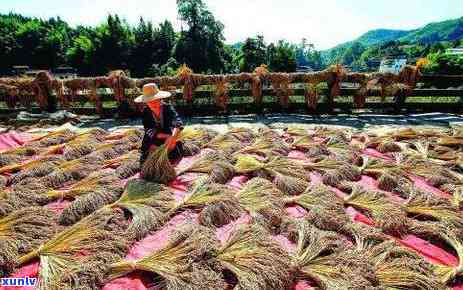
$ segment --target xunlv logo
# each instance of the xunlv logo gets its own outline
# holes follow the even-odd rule
[[[35,286],[37,282],[37,278],[22,277],[20,278],[1,278],[0,281],[0,285],[3,286],[17,287],[22,286],[31,286],[29,287]]]

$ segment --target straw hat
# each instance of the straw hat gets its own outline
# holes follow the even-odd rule
[[[139,103],[146,103],[151,101],[160,99],[169,98],[171,95],[171,93],[166,91],[160,91],[158,87],[155,83],[148,83],[143,86],[143,95],[141,95],[134,99],[134,102]]]

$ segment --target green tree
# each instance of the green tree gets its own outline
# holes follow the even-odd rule
[[[267,48],[263,36],[260,35],[254,38],[247,38],[244,43],[241,47],[241,52],[238,58],[240,71],[243,72],[251,72],[257,67],[263,64],[268,64],[267,57]]]
[[[95,48],[94,44],[90,38],[83,34],[75,38],[72,46],[68,49],[67,53],[67,57],[70,65],[77,69],[82,74],[87,75],[91,75],[95,73],[98,69],[94,66],[95,56]]]
[[[16,64],[16,54],[18,50],[19,45],[16,39],[16,31],[19,25],[17,21],[13,21],[16,19],[12,15],[9,17],[1,16],[0,19],[0,62],[2,65],[0,68],[0,73],[6,74],[12,66]]]
[[[131,70],[132,75],[136,77],[141,77],[147,74],[150,67],[156,63],[155,55],[156,53],[156,38],[155,38],[158,33],[154,28],[152,22],[145,22],[143,18],[140,18],[138,25],[133,31],[134,37],[134,44],[132,48],[129,66]]]
[[[155,55],[156,57],[157,63],[162,64],[166,64],[172,55],[175,44],[176,38],[174,29],[171,22],[167,20],[160,24],[159,32],[156,35],[155,39],[156,43],[155,47],[156,51]]]
[[[180,17],[187,29],[181,31],[175,49],[175,58],[181,63],[185,63],[196,72],[205,72],[210,71],[218,73],[223,72],[225,51],[224,47],[223,24],[216,20],[212,14],[205,5],[202,0],[177,0],[178,12]]]
[[[296,55],[296,51],[295,46],[285,41],[281,40],[276,45],[272,44],[268,46],[268,62],[270,70],[277,72],[292,72],[296,71],[297,66]]]
[[[106,73],[111,70],[120,69],[127,69],[128,67],[130,52],[134,42],[133,35],[131,30],[126,22],[121,20],[117,15],[109,15],[106,22],[96,28],[96,36],[94,41],[95,49],[95,62],[98,66],[98,73]]]

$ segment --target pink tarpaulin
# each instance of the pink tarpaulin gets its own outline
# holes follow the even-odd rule
[[[26,133],[18,132],[14,131],[10,131],[10,132],[0,134],[0,152],[3,151],[21,146],[27,141],[32,139],[33,135]]]
[[[187,222],[192,223],[196,222],[198,215],[191,212],[183,212],[173,218],[160,230],[150,235],[133,245],[126,257],[126,260],[134,261],[147,256],[151,253],[161,248],[167,244],[170,234],[182,224]],[[149,278],[139,273],[131,273],[131,274],[112,280],[103,287],[103,290],[113,290],[126,289],[141,290],[152,289]]]
[[[33,262],[22,267],[15,272],[13,274],[8,277],[13,278],[24,278],[26,277],[33,278],[37,277],[39,269],[39,263],[37,262]],[[22,286],[18,287],[0,286],[0,290],[29,290],[32,288],[30,287]]]

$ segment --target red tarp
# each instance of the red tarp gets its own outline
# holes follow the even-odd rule
[[[23,133],[14,131],[10,131],[10,132],[0,134],[0,152],[10,149],[18,147],[22,145],[29,140],[33,138],[33,135],[27,133]]]
[[[126,259],[135,260],[145,256],[166,244],[170,233],[180,224],[186,222],[197,222],[197,214],[187,211],[174,217],[160,230],[146,237],[131,248]],[[399,243],[419,253],[431,263],[455,266],[458,265],[458,258],[438,247],[413,235],[409,235],[401,239],[396,239]],[[149,277],[144,276],[140,273],[134,273],[114,280],[104,286],[103,290],[117,290],[121,289],[134,290],[147,290],[151,286]],[[179,177],[169,185],[174,189],[174,195],[178,201],[185,196],[188,187],[200,174],[186,174]],[[223,242],[236,225],[250,223],[250,216],[245,215],[237,220],[218,229],[216,233],[219,240]],[[39,263],[34,262],[17,270],[11,277],[37,277]],[[18,135],[14,133],[12,138],[8,132],[8,137],[4,134],[0,135],[0,148],[10,148],[20,146],[20,142],[12,141],[17,139]],[[374,227],[374,222],[351,207],[345,210],[354,220]],[[422,178],[414,177],[415,184],[419,187],[440,195],[449,195],[428,184]],[[302,217],[308,212],[297,205],[285,209],[290,216],[297,218]],[[227,184],[236,189],[240,189],[247,180],[247,176],[236,176]],[[364,175],[358,183],[369,188],[377,189],[377,181],[370,177]],[[283,236],[274,236],[275,240],[288,250],[293,250],[295,245]],[[372,149],[366,149],[363,154],[386,159],[390,159],[390,157]],[[310,282],[301,280],[295,284],[294,289],[299,290],[312,289]],[[320,174],[312,172],[310,175],[312,184],[323,182]],[[47,206],[59,212],[66,204],[62,202],[56,202]],[[189,157],[183,159],[178,166],[186,166],[198,157]],[[292,151],[289,156],[296,159],[302,159],[306,158],[298,151]],[[3,286],[0,290],[31,289],[26,287],[7,287]],[[336,188],[331,187],[339,197],[345,197],[345,193]],[[453,290],[463,290],[463,286],[456,286]]]

